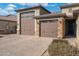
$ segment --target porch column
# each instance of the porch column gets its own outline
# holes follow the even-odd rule
[[[35,19],[35,36],[39,36],[39,25],[40,27],[39,23],[39,19]]]
[[[39,36],[39,19],[35,19],[35,36]],[[36,9],[35,12],[35,16],[39,16],[40,14],[40,13],[39,9]]]
[[[79,49],[79,13],[76,21],[76,38],[77,36],[76,42],[78,46]]]
[[[64,23],[65,19],[63,18],[58,18],[58,38],[62,39],[64,37],[65,33],[65,21]]]
[[[76,32],[77,39],[79,39],[79,14],[78,17],[76,21],[77,26],[76,27],[77,31]]]
[[[20,13],[17,13],[17,34],[20,34],[20,24],[21,26],[20,21]]]

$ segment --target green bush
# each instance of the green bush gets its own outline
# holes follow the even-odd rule
[[[73,56],[77,55],[77,48],[70,45],[67,40],[62,40],[56,39],[58,40],[53,40],[53,42],[49,45],[48,50],[49,55],[52,56]]]

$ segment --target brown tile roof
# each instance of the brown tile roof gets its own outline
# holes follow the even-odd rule
[[[0,20],[11,21],[17,21],[17,19],[16,15],[8,15],[6,16],[0,16]]]
[[[61,9],[66,8],[72,7],[79,6],[79,3],[72,3],[70,4],[66,4],[62,6],[60,6]]]
[[[39,8],[41,8],[49,13],[52,13],[43,7],[44,6],[38,5],[40,6],[35,6],[27,8],[20,9],[18,10],[14,10],[18,12],[20,11],[32,9]]]
[[[63,17],[67,17],[65,13],[53,13],[55,14],[51,13],[53,14],[48,14],[37,16],[33,17],[38,19],[47,18],[54,18]]]

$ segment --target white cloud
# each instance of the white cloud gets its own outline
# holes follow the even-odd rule
[[[41,3],[41,5],[46,6],[50,5],[47,3]]]
[[[12,10],[16,9],[12,7],[6,7],[5,9],[9,11]]]
[[[27,4],[25,3],[17,3],[20,5],[25,6]]]
[[[4,9],[0,8],[0,15],[8,15],[8,11],[7,11]]]
[[[40,5],[44,6],[48,6],[48,3],[28,3],[25,5],[32,6],[36,6]]]
[[[7,13],[15,15],[17,13],[14,11],[10,11]]]
[[[30,6],[36,6],[41,4],[38,3],[28,3],[25,5]]]
[[[36,6],[40,5],[44,6],[48,6],[48,3],[18,3],[19,5],[26,6],[26,5],[29,6]]]
[[[15,9],[16,5],[12,4],[9,4],[8,7],[14,7]]]
[[[10,5],[6,5],[8,6],[4,8],[0,8],[0,15],[5,15],[12,14],[16,14],[16,12],[14,11],[16,7],[14,4],[8,4]]]
[[[9,4],[6,8],[6,10],[15,10],[16,6],[17,5],[11,4]]]
[[[9,4],[5,9],[7,10],[9,14],[16,14],[16,12],[14,11],[16,7],[17,6],[13,4]]]

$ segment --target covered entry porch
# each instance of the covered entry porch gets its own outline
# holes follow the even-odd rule
[[[42,31],[41,33],[43,33],[43,34],[41,34],[42,36],[46,36],[47,37],[48,34],[51,34],[49,36],[52,36],[53,37],[52,35],[54,35],[54,33],[53,32],[55,32],[56,33],[57,32],[57,35],[56,36],[57,36],[57,38],[61,38],[62,39],[62,38],[67,38],[67,37],[70,38],[70,37],[73,38],[73,37],[76,38],[76,37],[78,33],[77,33],[77,26],[76,23],[77,23],[77,17],[74,16],[73,17],[70,17],[70,16],[69,17],[66,15],[66,13],[49,14],[49,15],[36,16],[35,18],[36,18],[36,27],[35,27],[37,31],[35,32],[37,36],[40,36],[40,31]],[[40,21],[45,21],[45,22],[42,22],[42,24],[41,23],[42,27],[40,26]],[[57,19],[57,22],[56,23],[52,21],[54,21],[54,19]],[[50,31],[50,28],[51,30],[57,30],[57,31],[54,31],[52,32],[52,31]],[[54,26],[54,23],[57,24],[57,27],[56,26]],[[41,30],[40,27],[43,29]],[[51,21],[50,21],[50,18],[51,18]],[[51,29],[51,28],[54,28],[54,29]],[[43,25],[45,25],[44,27]],[[55,29],[54,27],[56,27]],[[48,26],[48,25],[50,25]],[[43,31],[43,30],[45,30]],[[45,31],[45,33],[44,32]],[[45,34],[45,33],[47,33]],[[50,26],[51,25],[51,26]],[[49,31],[48,31],[49,30]],[[51,33],[52,33],[52,34]]]
[[[58,25],[58,38],[76,38],[77,34],[76,36],[77,32],[75,31],[77,31],[76,18],[61,18],[60,20],[59,18]]]
[[[74,19],[66,19],[65,22],[65,37],[76,37],[76,20]]]

